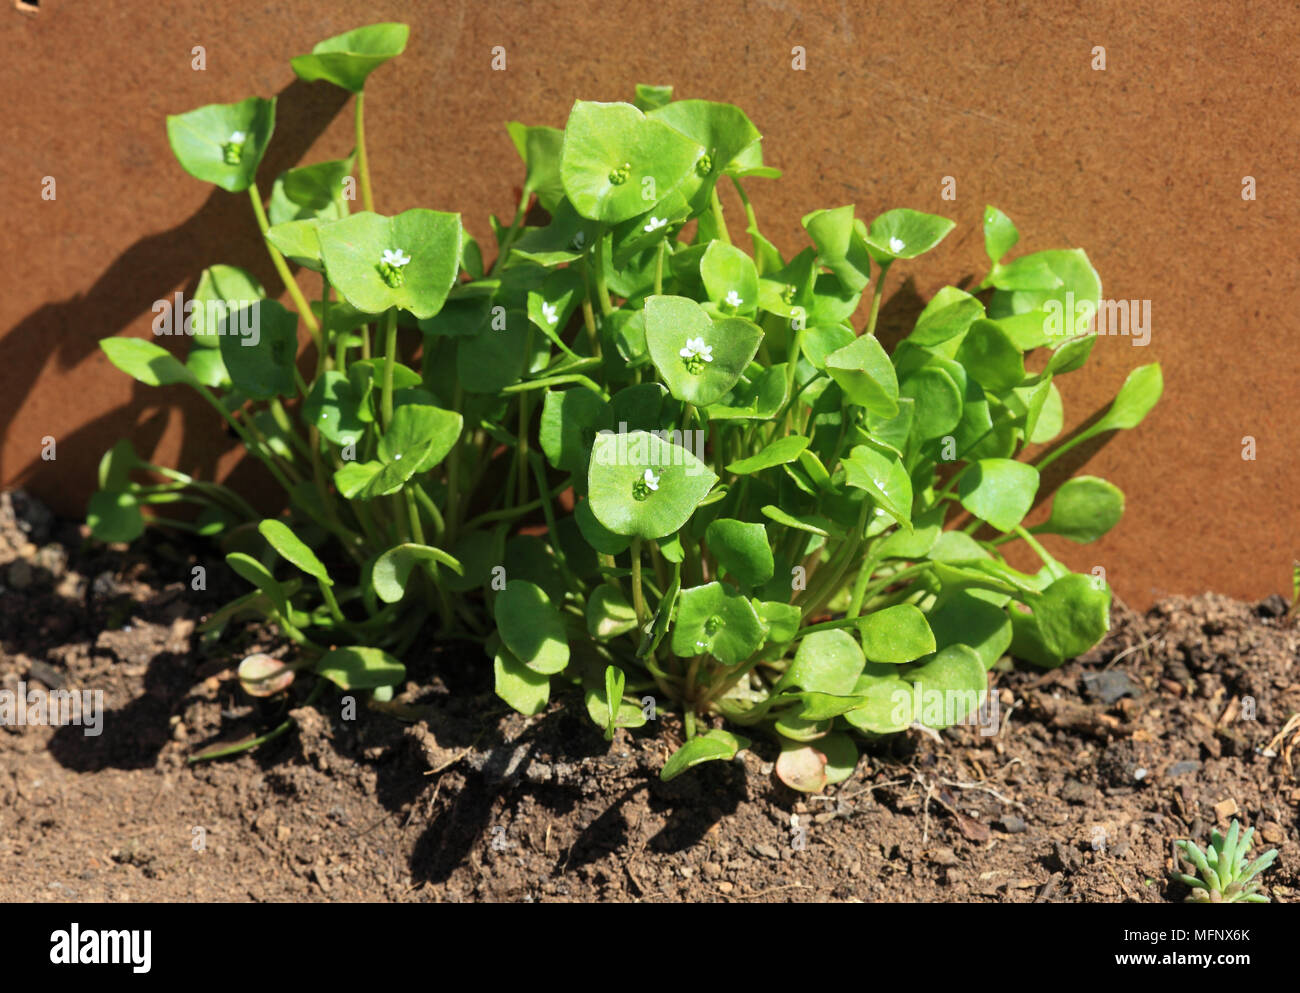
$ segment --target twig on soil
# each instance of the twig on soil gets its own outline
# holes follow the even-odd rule
[[[944,785],[964,789],[976,790],[988,793],[1004,804],[1012,806],[1023,811],[1027,809],[1024,804],[1004,796],[996,790],[982,783],[962,782],[943,779],[939,781]]]
[[[749,900],[753,899],[776,892],[789,889],[800,889],[805,888],[800,882],[765,889],[757,892],[737,895],[735,899]],[[727,896],[726,894],[722,894],[718,891],[720,895]]]
[[[1107,671],[1121,660],[1137,651],[1143,650],[1148,662],[1150,661],[1150,653],[1145,650],[1156,640],[1156,636],[1153,635],[1134,645],[1118,653],[1108,662],[1103,666],[1102,671]]]
[[[1293,749],[1300,740],[1300,712],[1291,716],[1280,731],[1262,749],[1259,754],[1267,758],[1275,758],[1280,754],[1289,774],[1292,770],[1291,754]],[[1283,744],[1288,735],[1292,736]]]
[[[1121,889],[1128,898],[1136,902],[1136,899],[1128,889],[1115,871],[1113,867],[1108,864],[1105,866]]]

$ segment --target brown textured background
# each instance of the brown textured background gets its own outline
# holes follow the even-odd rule
[[[1165,593],[1211,590],[1252,598],[1288,588],[1291,559],[1300,553],[1297,273],[1298,13],[1295,3],[1161,4],[1140,12],[1125,0],[1063,4],[751,2],[449,3],[319,2],[237,3],[42,0],[38,14],[0,9],[4,204],[0,306],[0,484],[27,486],[66,514],[82,512],[100,455],[118,436],[131,435],[141,453],[190,471],[229,473],[235,453],[196,397],[138,386],[111,368],[94,343],[108,334],[149,335],[152,301],[192,287],[207,263],[243,265],[276,287],[246,201],[189,179],[169,155],[163,117],[207,103],[280,94],[276,135],[259,177],[264,193],[280,169],[347,153],[352,121],[340,90],[296,82],[287,62],[323,38],[370,22],[403,19],[413,26],[406,54],[371,77],[366,125],[379,210],[390,214],[416,205],[460,211],[481,243],[490,239],[487,213],[510,214],[521,174],[503,122],[563,124],[573,99],[630,99],[634,82],[674,83],[677,94],[738,103],[764,132],[766,156],[786,177],[749,185],[764,230],[789,256],[806,243],[798,218],[811,209],[853,202],[864,219],[899,205],[953,216],[959,228],[888,290],[882,328],[897,331],[920,295],[985,270],[979,224],[983,204],[999,205],[1021,228],[1021,250],[1085,247],[1110,298],[1152,299],[1152,342],[1142,349],[1122,337],[1101,337],[1085,370],[1063,380],[1068,430],[1099,412],[1133,365],[1162,361],[1166,399],[1140,428],[1088,449],[1087,471],[1113,479],[1129,496],[1127,516],[1110,537],[1091,547],[1048,542],[1077,570],[1103,565],[1121,597],[1138,607]],[[508,70],[490,71],[492,46],[507,47]],[[791,71],[791,46],[807,48],[807,71]],[[44,435],[57,438],[57,461],[39,459]],[[57,179],[57,201],[40,200],[42,176]],[[957,201],[940,200],[942,177],[956,177]],[[192,46],[206,47],[207,71],[191,69]],[[1256,177],[1257,201],[1241,200],[1244,175]],[[1241,459],[1245,435],[1257,438],[1258,460]],[[1095,45],[1106,47],[1107,70],[1090,69]]]

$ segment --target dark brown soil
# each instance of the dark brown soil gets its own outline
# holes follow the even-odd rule
[[[579,706],[527,719],[509,712],[491,693],[491,666],[474,646],[432,646],[409,664],[411,682],[396,703],[421,716],[414,724],[361,707],[350,721],[333,694],[313,708],[247,698],[234,680],[232,664],[255,648],[282,648],[257,627],[231,632],[217,645],[203,645],[194,625],[240,587],[205,546],[149,536],[131,549],[101,547],[18,494],[0,497],[0,684],[103,690],[106,713],[102,736],[89,737],[79,727],[0,727],[0,860],[18,870],[0,874],[0,901],[597,901],[1161,901],[1182,899],[1186,888],[1168,880],[1174,838],[1199,839],[1236,815],[1281,852],[1266,891],[1286,903],[1300,890],[1300,719],[1300,631],[1286,622],[1280,596],[1253,606],[1213,595],[1164,601],[1143,617],[1117,606],[1111,636],[1088,656],[1052,673],[1021,666],[993,673],[1003,719],[996,735],[962,727],[935,739],[915,731],[876,745],[849,780],[819,797],[793,793],[770,774],[775,750],[760,740],[733,763],[705,765],[665,785],[657,776],[680,731],[671,718],[607,745]],[[299,727],[251,754],[193,766],[185,760],[198,751],[265,732],[291,708]],[[189,587],[194,565],[207,565],[208,590]]]

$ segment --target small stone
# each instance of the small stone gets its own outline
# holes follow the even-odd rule
[[[725,895],[732,893],[734,889],[734,885],[730,882],[726,881],[718,882],[718,890]]]
[[[947,867],[956,866],[960,864],[960,860],[952,848],[944,847],[935,850],[930,856],[930,860],[937,865]]]
[[[1266,843],[1278,845],[1286,843],[1286,835],[1281,825],[1275,822],[1265,822],[1260,828],[1260,836]]]
[[[757,855],[774,860],[780,860],[780,851],[771,845],[764,843],[760,843],[753,846],[753,850]]]
[[[707,862],[702,865],[703,872],[705,877],[712,879],[716,878],[722,874],[722,867],[718,863],[712,862]]]
[[[1198,761],[1190,761],[1180,761],[1171,766],[1167,774],[1171,777],[1176,777],[1197,772],[1201,769],[1201,763]]]
[[[1100,672],[1083,674],[1084,693],[1108,706],[1115,705],[1121,698],[1140,696],[1140,688],[1125,671],[1117,670],[1107,670]]]
[[[1224,820],[1238,813],[1239,809],[1235,800],[1230,797],[1215,804],[1213,808],[1217,816],[1220,820]]]
[[[1027,829],[1027,825],[1025,821],[1018,816],[1011,814],[1003,816],[997,823],[1001,826],[1004,831],[1009,834],[1015,834],[1024,833]]]
[[[1067,780],[1062,789],[1060,795],[1062,799],[1071,804],[1078,805],[1086,804],[1092,799],[1094,792],[1093,788],[1075,780]]]
[[[1289,607],[1285,599],[1279,594],[1273,594],[1256,604],[1255,613],[1262,618],[1278,618],[1284,616]]]

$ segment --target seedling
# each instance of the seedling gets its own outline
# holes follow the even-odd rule
[[[1082,250],[1046,250],[1006,259],[1020,236],[1007,216],[989,207],[982,218],[990,272],[974,294],[952,285],[938,291],[891,354],[874,333],[890,274],[942,243],[955,222],[917,210],[889,209],[866,222],[850,204],[805,215],[807,242],[788,257],[762,233],[749,187],[775,177],[756,126],[732,104],[672,99],[671,87],[637,86],[634,103],[576,101],[564,127],[508,125],[525,170],[514,218],[495,222],[492,266],[456,214],[417,208],[390,217],[374,211],[362,107],[369,74],[406,46],[404,25],[374,25],[326,41],[292,62],[296,73],[355,93],[355,146],[344,157],[286,171],[263,200],[255,176],[275,125],[275,101],[256,98],[169,118],[172,147],[187,172],[230,192],[245,193],[294,309],[282,306],[244,269],[214,264],[198,279],[196,332],[184,362],[152,341],[106,339],[109,360],[145,384],[195,388],[285,491],[286,512],[266,521],[232,490],[142,460],[123,442],[105,456],[88,520],[100,539],[132,540],[156,506],[185,500],[199,507],[197,520],[149,519],[218,537],[251,591],[204,623],[214,638],[233,617],[267,617],[294,645],[285,661],[258,658],[240,669],[251,692],[276,694],[302,675],[383,698],[406,677],[401,659],[435,617],[441,634],[478,639],[493,667],[496,695],[526,715],[547,708],[553,688],[577,691],[604,736],[645,724],[644,694],[678,714],[686,741],[663,768],[665,780],[702,761],[731,759],[749,740],[704,720],[771,736],[782,748],[776,773],[795,789],[817,791],[852,774],[860,742],[915,726],[944,727],[975,714],[987,690],[987,672],[1005,652],[1051,668],[1093,646],[1107,630],[1110,590],[1101,579],[1072,572],[1039,541],[1041,534],[1090,543],[1119,522],[1125,498],[1110,482],[1084,475],[1060,487],[1044,524],[1025,526],[1045,466],[1090,437],[1139,424],[1163,391],[1158,364],[1135,369],[1104,416],[1052,447],[1065,425],[1059,384],[1088,361],[1095,335],[1054,330],[1065,301],[1097,304],[1101,282]],[[733,238],[718,189],[730,185],[744,208],[746,247]],[[1001,546],[1019,538],[1042,560],[1037,573],[1011,568]],[[303,268],[319,302],[309,305],[289,265]]]
[[[1277,856],[1276,848],[1247,863],[1245,857],[1253,842],[1254,827],[1240,834],[1238,821],[1233,818],[1226,838],[1216,830],[1212,832],[1210,848],[1203,853],[1190,839],[1174,842],[1183,859],[1199,871],[1199,877],[1175,871],[1172,875],[1192,889],[1186,901],[1208,903],[1237,902],[1268,903],[1270,899],[1258,891],[1262,882],[1258,877],[1272,865]]]

